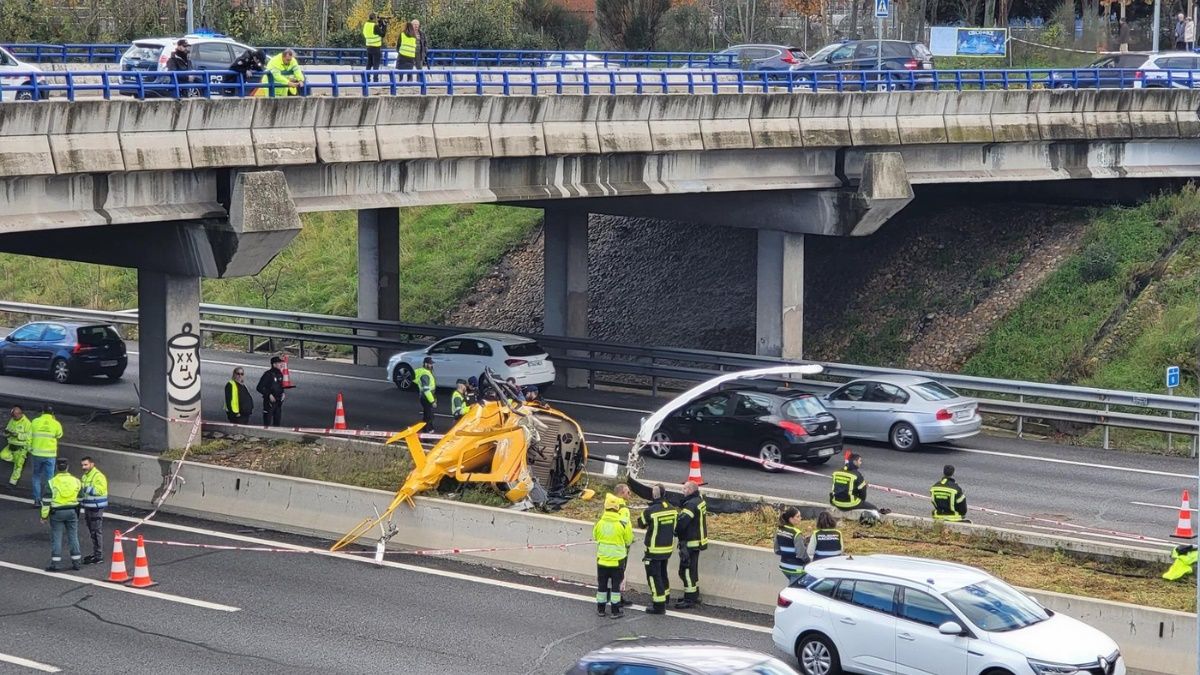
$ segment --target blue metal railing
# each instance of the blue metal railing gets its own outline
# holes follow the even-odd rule
[[[413,71],[309,70],[299,95],[353,96],[415,94],[461,94],[492,95],[693,93],[894,91],[899,90],[963,91],[993,89],[1018,90],[1057,88],[1066,89],[1195,88],[1199,83],[1195,71],[1136,71],[1081,69],[930,71],[888,71],[754,72],[718,69],[633,70],[559,69],[530,69],[458,70],[434,69]],[[231,71],[166,72],[162,71],[58,71],[50,72],[6,73],[0,80],[0,100],[31,99],[131,96],[137,98],[160,97],[267,96],[284,95],[282,86],[265,87],[256,73],[245,79]]]
[[[649,68],[704,67],[733,67],[737,65],[733,54],[681,52],[572,52],[563,51],[434,49],[429,51],[429,66],[434,67],[488,67],[536,68],[551,67],[584,68],[638,67]],[[9,44],[3,46],[24,61],[35,63],[119,63],[122,54],[130,48],[130,44]],[[308,65],[366,65],[364,48],[292,47],[301,62]],[[386,63],[394,62],[396,50],[387,50]],[[264,47],[269,54],[282,51],[283,47]]]

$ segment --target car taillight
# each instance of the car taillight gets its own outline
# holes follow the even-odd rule
[[[72,350],[72,354],[80,354],[81,352],[88,351],[95,349],[95,346],[76,343]]]
[[[777,596],[777,606],[781,608],[785,608],[790,607],[793,603],[793,601],[787,598],[786,599],[782,593]]]
[[[909,59],[904,65],[905,68],[909,70],[914,70],[918,69],[920,65],[918,61],[914,59]]]
[[[801,424],[786,420],[782,420],[779,424],[780,427],[794,435],[799,436],[804,436],[808,434],[807,429]]]
[[[81,350],[81,345],[77,342],[72,349],[72,354],[79,354]]]
[[[1142,70],[1136,70],[1134,74],[1134,78],[1137,79],[1142,79],[1144,75]]]
[[[504,362],[507,367],[513,367],[527,364],[527,361],[522,359],[506,359]]]
[[[794,55],[789,52],[782,55],[781,59],[784,63],[793,64],[798,62]]]
[[[952,419],[953,415],[948,409],[939,409],[936,414],[936,420],[941,421],[946,421]]]

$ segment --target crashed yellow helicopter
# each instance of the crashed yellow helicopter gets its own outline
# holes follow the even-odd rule
[[[587,449],[582,430],[577,422],[560,411],[541,404],[519,402],[507,383],[498,383],[488,375],[484,387],[493,392],[494,400],[485,400],[469,406],[467,411],[426,454],[418,435],[425,423],[419,423],[391,436],[386,443],[406,442],[415,466],[386,510],[374,518],[368,518],[338,541],[330,550],[337,551],[356,541],[377,525],[382,529],[381,542],[390,539],[397,530],[389,521],[395,510],[405,502],[415,506],[411,497],[437,487],[442,480],[451,477],[462,483],[491,483],[510,501],[518,503],[528,500],[536,505],[544,504],[553,497],[561,498],[579,483],[585,473]]]

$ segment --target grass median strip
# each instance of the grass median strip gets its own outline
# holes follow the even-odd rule
[[[886,522],[870,527],[844,520],[841,527],[849,554],[886,553],[934,558],[980,567],[1017,586],[1183,611],[1195,611],[1195,586],[1190,583],[1173,583],[1162,580],[1163,565],[1133,560],[1101,560],[1061,550],[1032,547],[986,535],[963,534],[935,526],[927,528],[902,526]],[[206,440],[188,456],[194,461],[391,491],[398,487],[413,465],[404,448],[358,442],[310,443],[227,437]],[[769,504],[757,504],[738,514],[710,514],[709,531],[713,540],[770,548],[779,510]],[[441,494],[427,495],[495,507],[508,506],[508,502],[487,485],[463,485],[447,480]],[[598,518],[603,500],[574,500],[553,515],[589,522]],[[589,485],[601,496],[612,488],[612,483],[594,478]],[[804,529],[811,530],[814,524],[806,521]]]

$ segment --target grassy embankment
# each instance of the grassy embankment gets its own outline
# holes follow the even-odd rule
[[[447,312],[508,250],[528,236],[541,221],[540,210],[486,205],[402,208],[400,225],[401,319],[413,323],[432,322]],[[212,303],[355,316],[357,309],[357,230],[354,212],[304,214],[304,228],[294,241],[257,276],[227,280],[207,279],[202,282],[203,301]],[[0,254],[0,296],[13,301],[112,310],[135,307],[138,296],[135,270]]]
[[[1031,548],[985,536],[967,536],[936,528],[924,529],[885,524],[867,528],[847,521],[841,525],[850,554],[886,553],[923,556],[973,565],[990,571],[1012,583],[1025,587],[1194,612],[1195,604],[1194,585],[1171,583],[1159,579],[1163,566],[1132,561],[1118,562],[1083,560],[1063,551]],[[358,449],[334,448],[321,445],[251,439],[234,441],[226,438],[207,439],[188,456],[191,460],[391,491],[396,489],[413,466],[404,447],[362,446]],[[765,505],[742,514],[715,514],[710,517],[710,532],[713,539],[769,548],[779,514],[773,506]],[[448,481],[448,488],[456,491],[441,496],[491,506],[507,506],[507,502],[487,485],[463,487]],[[588,521],[599,517],[600,500],[574,501],[556,515]],[[602,495],[612,485],[594,479],[590,486]]]
[[[1105,388],[1165,393],[1163,379],[1166,365],[1181,365],[1184,373],[1178,395],[1195,396],[1198,323],[1195,297],[1200,276],[1200,238],[1194,236],[1200,227],[1200,193],[1190,187],[1178,193],[1159,196],[1135,208],[1114,208],[1098,211],[1084,246],[992,330],[979,350],[965,365],[963,373],[1046,382],[1069,382]],[[1112,429],[1113,445],[1165,451],[1167,440],[1162,434]],[[1102,431],[1097,428],[1078,440],[1095,446]],[[1175,452],[1186,452],[1186,442],[1176,442]]]

